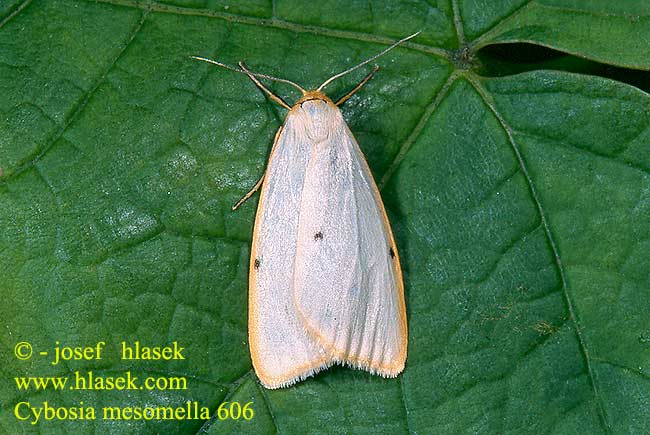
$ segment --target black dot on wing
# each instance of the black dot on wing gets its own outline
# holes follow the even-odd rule
[[[323,233],[319,231],[320,232],[315,233],[314,236],[314,240],[322,240],[323,238]]]
[[[259,269],[261,263],[260,259],[255,259],[254,263],[254,267],[255,269]]]
[[[390,247],[389,249],[389,253],[390,257],[394,259],[395,257],[395,252],[393,248],[394,247]]]

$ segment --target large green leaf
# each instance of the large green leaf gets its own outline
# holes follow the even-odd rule
[[[353,1],[346,0],[138,1],[11,0],[0,5],[0,282],[2,333],[1,433],[84,434],[312,434],[513,434],[641,434],[650,426],[650,97],[636,87],[592,75],[540,69],[491,79],[477,74],[491,69],[477,61],[477,50],[495,43],[530,43],[615,66],[649,70],[650,8],[645,0]],[[199,54],[230,63],[245,59],[251,68],[313,86],[418,29],[422,34],[377,62],[382,66],[377,76],[345,105],[344,113],[380,184],[401,253],[405,277],[410,336],[407,369],[392,381],[345,368],[334,368],[286,390],[262,390],[251,368],[246,335],[247,266],[256,200],[231,213],[230,205],[251,187],[263,171],[273,136],[286,113],[240,75],[188,59]],[[18,402],[59,406],[177,406],[195,400],[215,413],[221,401],[253,402],[253,420],[109,421],[104,420],[20,422],[13,415]],[[71,376],[77,370],[111,377],[129,370],[135,376],[187,376],[187,391],[20,391],[15,384],[16,376]],[[121,339],[156,345],[180,342],[187,359],[169,362],[120,361],[117,355]],[[53,364],[37,353],[61,345],[93,345],[103,339],[109,345],[101,360]],[[360,71],[332,85],[330,95],[339,97],[368,71]],[[17,360],[12,349],[20,341],[30,341],[36,354],[28,361]],[[292,102],[298,97],[293,89],[279,84],[272,88]]]

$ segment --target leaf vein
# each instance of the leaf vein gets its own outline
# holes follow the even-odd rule
[[[572,7],[551,5],[538,5],[543,9],[564,12],[588,15],[604,18],[611,18],[613,17],[618,18],[641,17],[645,18],[650,16],[649,14],[644,14],[622,13],[599,11],[585,9],[581,9],[576,7]]]
[[[555,146],[580,152],[587,155],[599,157],[608,161],[617,163],[628,169],[632,169],[641,173],[645,176],[650,175],[650,170],[633,162],[625,160],[590,149],[578,146],[577,144],[565,141],[560,141],[550,136],[541,134],[521,131],[512,129],[513,133],[533,138],[551,140]],[[619,156],[622,152],[618,152]]]
[[[264,400],[265,405],[273,423],[276,435],[280,435],[280,432],[279,427],[277,423],[277,420],[272,410],[269,398],[268,397],[266,392],[263,387],[256,383],[256,386],[260,392]]]
[[[20,5],[0,22],[0,29],[4,27],[5,23],[6,24],[14,18],[30,4],[32,0],[24,0]]]
[[[261,18],[252,16],[231,14],[207,9],[198,9],[176,6],[171,6],[154,2],[144,4],[134,0],[98,0],[98,2],[117,6],[155,11],[155,12],[181,15],[198,16],[219,19],[240,24],[247,24],[292,31],[299,33],[308,33],[363,42],[368,42],[380,44],[391,44],[395,42],[394,38],[374,34],[341,30],[320,26],[302,24],[275,18]],[[439,47],[409,42],[404,42],[401,46],[436,56],[445,59],[449,59],[450,55],[448,50]]]
[[[415,126],[405,141],[400,147],[398,153],[389,167],[384,174],[378,187],[381,191],[403,160],[406,154],[412,145],[418,138],[431,116],[440,105],[448,93],[455,80],[458,76],[458,72],[455,71],[450,74],[440,90],[426,108]]]
[[[403,381],[404,375],[401,375],[399,381],[401,399],[403,406],[405,414],[405,422],[407,431],[407,435],[410,435],[411,433],[410,425],[409,420],[409,412],[407,404],[404,383]]]
[[[564,297],[579,344],[596,401],[600,421],[608,435],[612,433],[605,412],[602,398],[596,382],[596,377],[593,369],[584,337],[575,312],[574,304],[569,294],[568,283],[565,269],[543,208],[535,185],[531,177],[520,149],[514,139],[512,130],[498,110],[487,92],[473,75],[464,75],[480,96],[484,103],[500,124],[506,135],[526,180],[529,190],[538,213],[547,239],[552,251],[561,281]]]
[[[463,25],[461,18],[459,5],[458,0],[451,0],[451,4],[453,13],[453,20],[454,26],[456,33],[459,47],[463,47],[466,42]]]
[[[125,44],[121,49],[85,95],[80,99],[77,105],[73,108],[72,113],[67,120],[44,146],[39,150],[35,151],[32,158],[28,159],[25,163],[18,168],[1,183],[5,184],[22,173],[35,165],[63,135],[83,111],[87,106],[91,98],[106,78],[117,62],[126,51],[133,41],[141,29],[149,13],[149,10],[144,10],[139,21],[130,34]]]
[[[246,378],[252,374],[253,370],[252,367],[239,377],[232,382],[228,387],[228,392],[220,402],[220,403],[216,405],[215,410],[222,404],[229,400],[239,389],[246,381]],[[210,419],[203,424],[197,433],[207,433],[209,429],[214,423],[217,418],[218,418],[218,414],[216,412]]]
[[[509,22],[513,20],[527,10],[532,6],[535,0],[529,0],[519,7],[512,11],[509,15],[498,21],[491,27],[485,30],[482,35],[476,38],[470,45],[474,51],[486,44],[484,44],[485,40],[492,36],[494,34],[499,32],[501,28],[505,26]]]
[[[599,362],[597,363],[608,365],[623,371],[627,371],[632,373],[639,377],[640,377],[646,381],[650,381],[650,374],[646,373],[639,369],[635,368],[619,363],[612,361],[596,358],[595,357],[594,361]]]

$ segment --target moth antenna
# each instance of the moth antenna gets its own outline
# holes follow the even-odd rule
[[[421,33],[421,31],[419,31],[402,39],[394,43],[390,46],[377,54],[357,65],[335,75],[326,80],[323,84],[318,87],[317,91],[322,91],[328,84],[337,79],[367,64],[384,55],[399,45],[415,37]]]
[[[300,90],[303,95],[306,94],[305,89],[290,80],[278,78],[268,75],[259,73],[255,73],[248,70],[243,70],[214,60],[202,57],[196,56],[190,56],[190,58],[202,61],[216,65],[229,70],[241,73],[282,83],[288,84]]]
[[[282,98],[275,94],[263,85],[260,80],[251,73],[240,60],[239,65],[240,67],[255,84],[259,88],[264,92],[273,100],[285,108],[290,110],[291,108]]]

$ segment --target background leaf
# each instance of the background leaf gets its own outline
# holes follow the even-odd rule
[[[650,131],[650,100],[644,91],[625,83],[626,79],[647,90],[649,75],[620,69],[605,75],[608,65],[648,71],[649,7],[645,1],[568,0],[348,1],[242,0],[112,1],[28,0],[0,4],[0,249],[2,334],[0,424],[4,433],[137,434],[169,433],[258,434],[640,434],[650,428]],[[228,209],[262,174],[273,135],[286,114],[242,76],[188,59],[190,54],[208,56],[230,64],[245,59],[252,69],[294,80],[307,88],[383,49],[388,43],[420,29],[422,35],[378,61],[382,70],[342,109],[381,187],[403,260],[410,331],[408,366],[400,378],[388,380],[350,369],[334,368],[289,389],[262,390],[251,368],[246,334],[247,266],[256,199],[233,213]],[[192,399],[214,412],[222,401],[254,402],[254,420],[76,421],[18,422],[13,414],[16,403],[26,400],[39,407],[45,400],[57,406],[179,406]],[[136,376],[187,376],[187,391],[18,391],[15,376],[71,376],[76,369],[110,377],[129,370]],[[55,367],[41,356],[18,362],[12,350],[19,341],[30,341],[36,352],[61,344],[92,345],[101,339],[110,344],[102,361],[70,361]],[[167,362],[120,361],[117,356],[121,339],[155,345],[178,342],[185,347],[186,360]],[[556,49],[553,59],[522,57],[519,44],[504,61],[489,51],[495,43],[528,44]],[[331,96],[341,96],[367,72],[362,70],[328,87]],[[290,87],[272,86],[291,102],[298,97]]]

